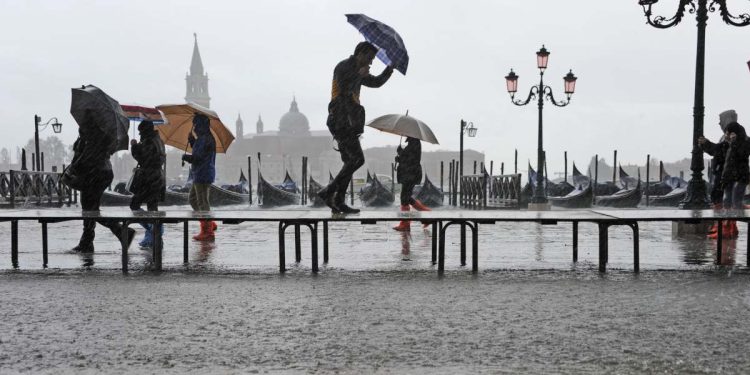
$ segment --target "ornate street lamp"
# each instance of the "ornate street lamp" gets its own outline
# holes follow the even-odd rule
[[[638,2],[643,8],[648,24],[659,29],[671,28],[681,22],[686,9],[692,14],[696,14],[697,25],[698,29],[695,77],[695,86],[693,116],[693,137],[691,166],[692,176],[688,184],[686,197],[680,204],[680,208],[691,209],[709,208],[709,203],[706,184],[702,173],[704,165],[702,152],[698,146],[697,141],[703,134],[704,112],[704,81],[705,59],[705,31],[708,18],[708,12],[718,12],[725,23],[735,26],[745,26],[750,25],[750,14],[745,13],[735,16],[729,13],[725,0],[696,0],[680,0],[677,11],[670,19],[663,16],[652,16],[651,7],[659,0],[639,0]]]
[[[564,77],[564,91],[567,97],[566,101],[556,101],[553,95],[551,87],[544,84],[543,79],[543,74],[547,67],[549,51],[543,46],[537,53],[537,66],[540,71],[540,78],[539,85],[532,86],[526,100],[515,100],[519,76],[514,73],[512,69],[509,74],[505,77],[507,89],[510,95],[512,103],[519,106],[523,106],[529,104],[533,99],[537,98],[538,110],[538,144],[537,167],[537,181],[531,203],[544,204],[548,203],[545,195],[544,184],[543,165],[544,161],[543,148],[543,107],[545,98],[554,105],[560,107],[566,106],[570,103],[571,97],[575,90],[575,85],[577,77],[573,75],[572,70]]]
[[[42,171],[41,166],[41,160],[39,142],[39,131],[40,133],[39,125],[41,121],[41,117],[35,114],[34,118],[35,126],[35,158],[34,162],[36,167],[36,171]],[[56,117],[52,117],[45,123],[43,125],[42,132],[51,123],[54,133],[60,133],[62,125]]]

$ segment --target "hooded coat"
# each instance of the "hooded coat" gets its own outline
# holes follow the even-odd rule
[[[420,183],[422,179],[421,156],[421,142],[415,138],[407,138],[407,146],[403,148],[399,147],[397,150],[397,155],[395,160],[398,164],[397,169],[397,182],[403,184],[416,184]]]
[[[148,126],[139,126],[140,138],[140,142],[131,147],[131,154],[138,163],[138,171],[134,174],[130,189],[131,193],[149,197],[157,197],[160,202],[164,200],[166,188],[166,180],[163,168],[166,158],[165,146],[158,133],[154,130],[153,125]]]
[[[750,167],[748,164],[750,157],[750,139],[748,139],[745,129],[739,124],[735,122],[727,126],[726,131],[730,133],[735,133],[736,137],[734,141],[727,140],[727,144],[724,162],[724,169],[721,176],[721,182],[725,185],[733,183],[740,183],[747,184],[750,180]]]
[[[212,184],[215,180],[215,166],[216,148],[214,136],[210,132],[210,121],[197,121],[194,128],[197,138],[191,142],[192,154],[182,156],[184,160],[192,164],[193,183],[200,184]]]

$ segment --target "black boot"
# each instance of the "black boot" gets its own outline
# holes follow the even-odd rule
[[[333,214],[341,213],[341,209],[339,207],[336,203],[335,199],[336,193],[331,191],[330,186],[320,190],[317,195],[331,210]]]
[[[95,230],[96,222],[93,220],[83,220],[83,231],[80,239],[78,245],[71,249],[72,252],[83,253],[94,253],[94,247],[93,243],[95,236]]]

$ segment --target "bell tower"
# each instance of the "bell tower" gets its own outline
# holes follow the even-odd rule
[[[208,91],[208,75],[204,70],[197,42],[197,34],[194,33],[194,46],[189,73],[186,76],[186,93],[185,98],[186,102],[191,102],[207,108],[210,108],[210,99]]]

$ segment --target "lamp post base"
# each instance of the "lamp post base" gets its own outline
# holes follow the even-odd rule
[[[551,210],[551,204],[549,203],[529,203],[528,208],[529,211],[547,211]]]
[[[702,179],[692,178],[688,183],[686,198],[680,202],[679,207],[681,209],[706,209],[710,208],[707,191],[707,183]]]

